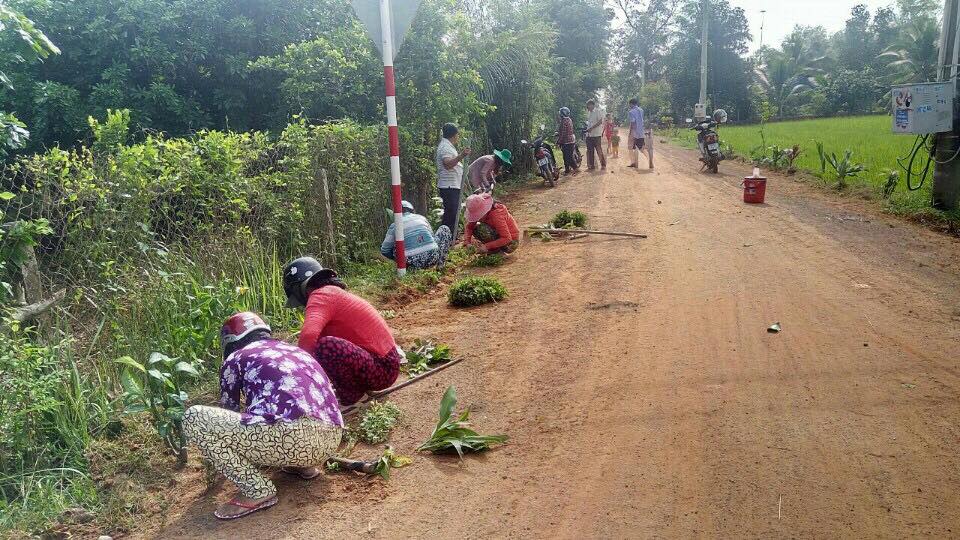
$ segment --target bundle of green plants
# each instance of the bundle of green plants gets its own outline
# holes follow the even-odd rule
[[[389,480],[391,469],[404,467],[412,463],[412,458],[398,454],[388,445],[381,457],[378,461],[376,466],[375,473],[385,480]]]
[[[502,265],[505,260],[505,256],[500,253],[478,253],[471,263],[471,267],[481,268],[496,267]]]
[[[358,428],[360,441],[370,444],[379,444],[387,440],[391,432],[399,420],[401,415],[401,411],[394,403],[387,401],[382,403],[373,401],[362,413]]]
[[[449,386],[442,399],[439,412],[439,420],[430,438],[419,447],[417,451],[428,451],[439,453],[455,450],[462,460],[464,451],[470,451],[475,452],[487,450],[492,444],[502,444],[509,438],[505,435],[481,435],[469,427],[469,409],[465,410],[456,417],[453,413],[457,400],[455,386]]]
[[[407,363],[406,372],[410,378],[430,370],[433,365],[447,362],[451,360],[451,353],[448,345],[427,340],[427,341],[416,339],[412,349],[406,352]]]
[[[473,236],[482,243],[487,243],[498,239],[499,236],[494,228],[486,223],[479,222],[474,229]]]
[[[451,288],[448,295],[449,303],[456,307],[470,307],[503,300],[507,295],[507,290],[497,279],[490,277],[469,277],[456,281]]]
[[[587,216],[582,212],[576,211],[572,212],[567,210],[563,210],[555,216],[551,222],[554,228],[582,228],[586,226],[587,220]]]

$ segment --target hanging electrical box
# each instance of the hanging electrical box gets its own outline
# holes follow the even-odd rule
[[[893,132],[900,134],[926,134],[948,132],[953,130],[954,110],[954,84],[949,82],[928,83],[894,86],[891,91],[893,110]]]

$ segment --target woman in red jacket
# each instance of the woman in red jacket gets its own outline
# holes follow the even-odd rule
[[[505,205],[497,201],[488,193],[470,195],[466,202],[466,219],[467,223],[464,240],[464,245],[469,245],[473,242],[477,244],[479,250],[485,253],[504,252],[511,253],[519,246],[520,234],[519,227]],[[486,224],[495,231],[497,238],[484,243],[473,237],[479,223]]]
[[[365,300],[347,291],[346,286],[332,270],[323,268],[314,258],[305,257],[292,261],[283,270],[283,284],[287,299],[287,307],[305,307],[305,318],[298,345],[315,357],[329,377],[340,404],[344,406],[357,402],[368,392],[386,389],[397,380],[402,355],[386,322],[377,310]]]

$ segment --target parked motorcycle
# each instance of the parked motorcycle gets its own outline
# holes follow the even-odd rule
[[[697,142],[701,155],[700,160],[708,171],[712,173],[718,173],[719,162],[725,159],[720,147],[720,143],[716,128],[727,121],[727,113],[722,109],[717,109],[714,114],[712,119],[705,119],[696,123],[691,129],[697,131]]]
[[[545,126],[541,125],[541,132],[539,136],[531,142],[522,139],[521,143],[525,146],[530,147],[538,167],[538,173],[546,182],[550,187],[554,187],[560,176],[560,172],[557,166],[552,147],[545,140],[544,130]]]

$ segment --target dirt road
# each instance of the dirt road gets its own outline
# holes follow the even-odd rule
[[[836,199],[786,178],[771,179],[766,206],[744,205],[737,186],[747,167],[725,162],[720,177],[701,175],[690,152],[660,145],[657,172],[627,170],[622,157],[609,175],[582,175],[551,190],[537,190],[512,204],[524,224],[543,223],[560,208],[584,210],[595,228],[646,232],[648,240],[590,238],[567,242],[529,242],[508,265],[492,271],[510,288],[510,299],[499,305],[458,312],[446,307],[442,291],[406,309],[393,322],[404,339],[427,335],[448,342],[468,361],[395,397],[407,416],[392,444],[406,454],[429,435],[444,387],[456,384],[463,404],[472,406],[479,431],[510,434],[509,445],[465,461],[416,455],[414,466],[396,471],[388,484],[339,474],[308,484],[280,479],[281,505],[233,524],[217,523],[209,512],[233,490],[190,495],[191,509],[171,517],[162,537],[245,538],[449,538],[538,537],[543,538],[960,537],[960,242],[872,212],[856,200]],[[766,328],[781,321],[783,333],[767,334]]]

